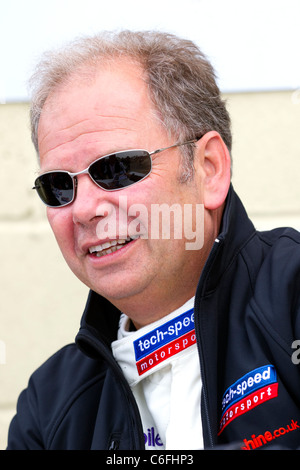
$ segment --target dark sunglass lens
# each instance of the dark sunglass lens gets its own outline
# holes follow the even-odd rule
[[[65,205],[71,202],[73,198],[74,193],[73,182],[72,178],[66,173],[62,172],[55,172],[42,175],[36,179],[35,184],[36,189],[38,194],[44,203],[52,207],[57,207]]]
[[[91,165],[89,172],[94,181],[103,189],[112,190],[124,188],[144,179],[151,172],[151,157],[147,151],[139,150],[134,151],[119,152],[100,159]]]

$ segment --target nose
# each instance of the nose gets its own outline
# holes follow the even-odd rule
[[[91,179],[88,174],[83,174],[74,178],[75,188],[76,193],[74,201],[71,205],[73,218],[73,223],[86,226],[90,224],[97,216],[97,209],[99,206],[99,204],[105,200],[107,201],[108,193],[96,185]]]

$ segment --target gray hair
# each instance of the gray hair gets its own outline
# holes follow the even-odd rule
[[[40,116],[47,97],[59,86],[64,84],[75,74],[81,70],[86,72],[88,68],[97,68],[102,61],[112,60],[124,57],[142,66],[145,71],[148,88],[157,116],[164,126],[168,133],[178,141],[190,140],[203,135],[208,131],[215,130],[220,134],[230,152],[232,141],[230,125],[230,118],[216,82],[215,72],[212,66],[205,56],[192,41],[183,39],[168,33],[152,31],[137,32],[127,31],[115,32],[104,32],[94,36],[77,39],[58,51],[52,51],[45,53],[30,81],[32,92],[30,115],[32,140],[38,154],[38,142],[37,133]],[[193,145],[181,147],[185,163],[181,177],[183,181],[189,179],[193,172]]]

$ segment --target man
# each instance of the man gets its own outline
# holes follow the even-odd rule
[[[230,445],[250,449],[273,445],[295,448],[299,445],[300,402],[299,397],[300,376],[292,358],[292,342],[299,337],[300,235],[289,228],[259,234],[253,227],[231,185],[231,147],[230,120],[216,84],[212,67],[194,44],[163,33],[125,33],[105,34],[76,42],[61,52],[48,55],[37,70],[31,114],[33,139],[40,159],[41,172],[34,187],[47,207],[48,219],[64,257],[71,269],[91,290],[75,344],[60,350],[34,373],[27,388],[19,398],[17,414],[10,427],[8,449],[199,449]],[[159,225],[155,209],[170,208],[167,228],[165,217]],[[181,236],[177,229],[181,220],[188,223],[181,226]]]

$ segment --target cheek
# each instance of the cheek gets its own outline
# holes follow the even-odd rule
[[[71,252],[74,248],[74,226],[70,215],[66,209],[55,209],[47,208],[47,217],[58,244],[64,256]]]

